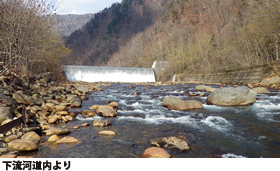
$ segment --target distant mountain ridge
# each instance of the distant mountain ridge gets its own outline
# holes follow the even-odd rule
[[[75,14],[62,14],[57,16],[63,21],[59,23],[59,29],[63,35],[64,36],[68,36],[73,32],[81,28],[94,17],[94,14],[85,14],[81,15]]]

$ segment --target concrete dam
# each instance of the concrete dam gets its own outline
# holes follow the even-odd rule
[[[69,65],[65,65],[61,67],[64,71],[69,81],[74,81],[95,82],[147,82],[156,82],[156,80],[155,73],[153,68],[141,68],[119,67],[112,67],[90,66],[79,66]]]

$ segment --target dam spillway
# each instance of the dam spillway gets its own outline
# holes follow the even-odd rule
[[[113,67],[91,66],[79,66],[69,65],[65,65],[61,67],[64,71],[69,81],[74,81],[95,82],[135,82],[156,82],[155,74],[153,68],[143,68],[121,67]]]

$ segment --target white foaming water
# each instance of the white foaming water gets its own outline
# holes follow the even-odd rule
[[[229,154],[224,154],[220,157],[225,158],[248,158],[241,155],[239,155],[228,153]]]
[[[171,123],[186,124],[193,127],[198,127],[198,121],[193,118],[192,118],[189,116],[184,116],[176,118],[168,117],[167,117],[163,115],[155,115],[147,114],[145,118],[136,117],[130,116],[118,116],[118,119],[121,120],[136,121],[140,122],[144,122],[148,124],[158,124]]]
[[[89,117],[82,117],[82,115],[80,114],[78,115],[77,115],[76,119],[82,121],[88,121],[89,120],[90,121],[95,119],[99,119],[103,118],[99,116]]]
[[[257,102],[253,104],[253,108],[254,107],[266,110],[271,110],[280,109],[280,104],[276,104],[271,102],[268,100],[261,100],[257,101]]]
[[[208,116],[207,118],[201,121],[202,122],[209,126],[214,128],[220,131],[227,131],[229,126],[231,126],[231,125],[225,118],[218,116]]]
[[[63,68],[67,77],[69,81],[75,81],[96,82],[102,81],[106,82],[156,82],[155,76],[153,68],[136,68],[114,67],[108,67],[86,66],[64,66],[61,68]]]

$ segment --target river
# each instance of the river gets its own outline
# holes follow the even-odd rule
[[[165,86],[141,85],[122,83],[113,83],[108,87],[101,87],[103,91],[95,92],[91,92],[89,96],[89,100],[83,102],[83,106],[80,110],[86,110],[93,105],[106,105],[105,101],[114,101],[119,103],[118,117],[108,119],[112,121],[112,126],[101,128],[92,127],[92,121],[96,118],[105,119],[98,116],[91,118],[83,118],[78,116],[75,121],[65,124],[56,125],[58,128],[64,126],[72,131],[71,136],[76,138],[82,142],[78,144],[70,144],[58,145],[46,143],[41,143],[37,152],[30,153],[32,156],[42,158],[130,158],[141,157],[141,155],[147,148],[151,147],[150,140],[156,138],[174,136],[184,138],[190,146],[190,150],[185,152],[181,152],[175,149],[165,149],[174,158],[218,158],[222,157],[267,158],[276,158],[280,157],[280,93],[276,90],[269,90],[269,94],[258,94],[256,103],[250,106],[240,107],[223,107],[206,105],[206,100],[209,93],[195,91],[196,84],[177,84]],[[182,112],[180,111],[171,111],[162,106],[162,99],[167,96],[176,96],[184,100],[198,100],[202,102],[204,109],[194,110]],[[102,130],[110,130],[116,132],[116,136],[106,136],[96,134]],[[85,122],[91,123],[90,127],[82,127],[78,129],[70,129]],[[204,93],[206,97],[189,97],[188,93]],[[47,136],[42,136],[42,142],[46,142],[48,138]],[[209,85],[218,88],[221,86],[215,85]],[[139,95],[131,95],[136,91]]]

